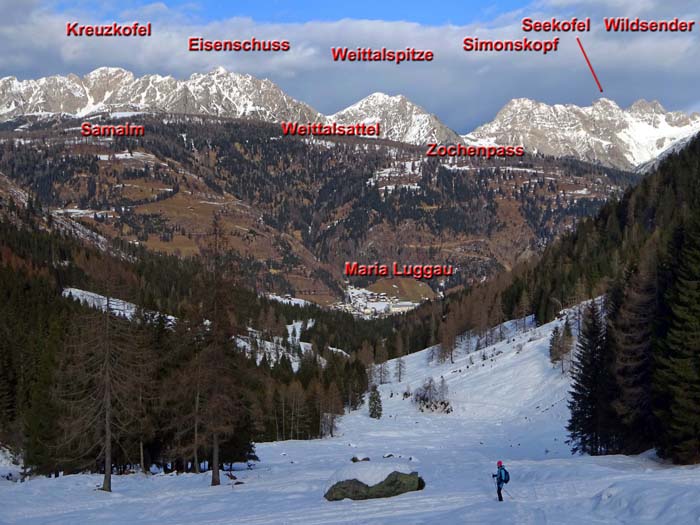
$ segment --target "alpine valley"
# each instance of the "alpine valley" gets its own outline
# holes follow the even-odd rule
[[[183,257],[199,253],[214,212],[221,218],[244,284],[261,293],[286,294],[320,304],[331,304],[344,296],[347,282],[419,302],[442,290],[465,287],[529,259],[583,216],[593,215],[609,197],[619,195],[641,176],[632,170],[700,130],[700,116],[666,112],[658,103],[636,102],[627,111],[602,98],[590,108],[541,104],[523,98],[510,101],[493,121],[461,137],[407,98],[376,93],[329,117],[288,96],[272,82],[220,69],[182,81],[157,75],[138,77],[120,68],[100,68],[82,77],[72,75],[20,81],[12,77],[0,79],[0,175],[4,192],[26,192],[59,223],[90,232],[102,245],[115,241]],[[425,143],[522,144],[528,153],[522,158],[427,158]],[[348,260],[361,264],[452,265],[455,273],[428,280],[374,275],[349,275],[344,270]],[[284,136],[280,122],[320,122],[347,126],[381,123],[381,138]],[[143,126],[144,137],[80,136],[84,123]]]
[[[700,116],[666,112],[658,103],[637,102],[626,110],[603,98],[588,108],[550,106],[523,99],[511,100],[493,121],[462,137],[404,97],[376,94],[328,118],[289,97],[268,81],[218,70],[182,81],[103,68],[84,76],[0,81],[0,447],[0,522],[31,524],[115,523],[371,524],[438,523],[697,523],[700,450],[700,139],[694,136]],[[380,137],[286,135],[280,123],[380,126]],[[510,157],[428,156],[436,142],[453,151],[524,147],[524,154]],[[139,135],[81,133],[87,129],[140,129]]]

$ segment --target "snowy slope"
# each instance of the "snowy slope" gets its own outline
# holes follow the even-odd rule
[[[683,150],[691,141],[697,137],[700,131],[696,131],[685,138],[681,139],[652,159],[636,167],[635,172],[643,174],[649,173],[657,168],[663,160],[670,156]]]
[[[138,309],[138,305],[111,297],[107,297],[96,293],[70,287],[63,289],[62,294],[65,298],[70,298],[92,308],[111,313],[116,316],[123,317],[130,320],[136,315]],[[154,318],[163,316],[166,325],[172,325],[178,320],[170,315],[161,314],[157,312],[145,311],[143,315],[147,318]]]
[[[646,454],[640,456],[572,457],[564,441],[569,380],[549,364],[547,353],[549,334],[558,321],[520,334],[512,321],[502,327],[506,340],[468,355],[464,339],[455,363],[428,363],[429,349],[407,357],[406,381],[380,386],[384,409],[382,420],[369,419],[366,407],[343,417],[338,437],[311,441],[291,441],[259,444],[256,449],[262,461],[257,468],[235,473],[243,485],[210,488],[208,475],[116,476],[111,494],[95,491],[100,475],[67,476],[59,479],[35,479],[26,483],[0,485],[0,520],[9,523],[44,524],[98,523],[102,525],[123,523],[168,524],[394,524],[531,523],[575,524],[608,523],[665,524],[696,523],[700,517],[700,467],[671,467]],[[322,493],[349,463],[352,456],[369,456],[375,472],[392,463],[418,472],[426,480],[426,489],[385,500],[326,502]],[[427,376],[446,379],[455,411],[450,414],[421,413],[399,394],[409,386],[414,390]],[[497,502],[491,476],[498,458],[504,461],[512,476],[503,503]]]
[[[293,371],[298,371],[301,364],[302,356],[314,352],[313,345],[300,339],[304,322],[295,320],[292,324],[286,325],[287,333],[286,346],[281,337],[273,337],[271,341],[264,339],[263,334],[249,327],[247,336],[234,336],[234,346],[250,355],[255,354],[257,364],[261,364],[264,356],[270,365],[277,363],[284,355],[288,358]],[[346,357],[349,355],[343,350],[333,347],[328,347],[327,352],[339,353]],[[319,355],[314,355],[321,366],[326,366],[327,360]],[[313,326],[315,320],[311,319],[305,322],[308,327]]]

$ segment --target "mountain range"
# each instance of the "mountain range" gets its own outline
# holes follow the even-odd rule
[[[483,125],[463,137],[468,142],[481,142],[501,144],[523,144],[528,151],[561,157],[567,156],[624,169],[631,169],[653,160],[676,143],[691,136],[700,131],[700,113],[688,115],[681,112],[667,112],[658,101],[637,100],[627,109],[620,108],[614,101],[604,98],[598,99],[589,107],[581,107],[571,104],[564,105],[558,104],[550,105],[523,98],[512,100],[503,107],[492,122]]]
[[[382,121],[382,138],[411,144],[446,143],[524,145],[527,151],[560,157],[568,156],[613,167],[630,170],[651,161],[676,143],[700,131],[700,113],[667,112],[658,102],[641,100],[624,109],[609,99],[601,98],[588,107],[556,104],[550,105],[524,98],[513,99],[502,108],[493,120],[464,135],[460,136],[432,114],[401,95],[391,96],[381,93],[375,93],[332,115],[323,115],[310,106],[287,95],[273,82],[219,68],[205,74],[195,73],[187,81],[153,74],[137,77],[125,69],[102,67],[82,77],[73,74],[20,81],[14,77],[0,78],[0,122],[24,115],[40,113],[64,113],[80,117],[105,112],[128,112],[132,111],[200,114],[236,118],[247,118],[273,122],[285,121],[354,123]]]

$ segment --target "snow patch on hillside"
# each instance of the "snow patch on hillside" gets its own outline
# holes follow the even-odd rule
[[[116,316],[122,317],[131,320],[136,314],[139,308],[136,304],[114,298],[104,296],[96,293],[70,287],[63,289],[62,294],[64,297],[73,299],[91,308],[97,309],[105,312],[109,312]],[[174,316],[162,314],[157,312],[145,311],[144,314],[147,318],[153,318],[163,315],[167,325],[174,325],[177,320]]]

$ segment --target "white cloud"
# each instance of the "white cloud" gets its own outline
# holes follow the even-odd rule
[[[693,33],[641,35],[609,34],[602,30],[602,16],[628,16],[636,5],[639,16],[698,19],[699,7],[673,0],[663,2],[620,0],[585,2],[581,0],[545,0],[511,13],[504,13],[482,25],[436,27],[412,23],[369,20],[349,20],[287,24],[259,23],[247,17],[203,23],[191,21],[192,5],[186,12],[170,9],[163,3],[153,3],[141,10],[122,13],[125,21],[152,21],[154,34],[151,38],[98,39],[65,37],[65,22],[78,19],[82,23],[100,23],[99,16],[76,12],[66,15],[50,11],[33,1],[18,9],[14,2],[1,1],[0,39],[5,43],[0,62],[0,76],[12,75],[25,78],[72,72],[82,74],[102,65],[121,66],[140,74],[149,73],[169,74],[181,78],[222,65],[228,69],[271,79],[293,96],[326,113],[332,113],[373,92],[402,93],[435,114],[458,131],[466,131],[491,118],[510,98],[529,97],[551,103],[590,104],[599,94],[572,34],[527,34],[528,38],[548,39],[559,35],[561,51],[545,56],[532,53],[465,53],[461,47],[464,36],[492,39],[521,38],[520,19],[524,16],[592,16],[595,30],[580,36],[605,89],[605,95],[625,106],[638,98],[657,99],[671,109],[698,107],[697,86],[700,82],[697,28]],[[334,46],[432,49],[436,56],[434,62],[413,64],[351,63],[332,62],[330,48]],[[211,39],[288,39],[293,46],[289,53],[212,53],[187,51],[187,38],[196,35]]]

